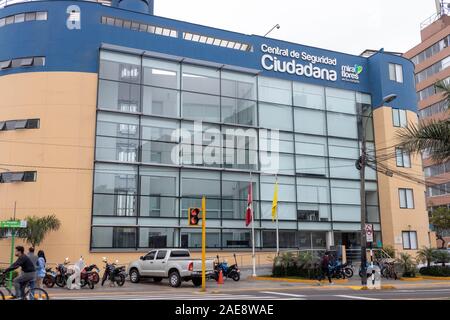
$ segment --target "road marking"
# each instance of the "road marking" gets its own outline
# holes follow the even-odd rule
[[[350,299],[361,300],[381,300],[376,298],[363,297],[359,296],[343,295],[336,295],[336,297],[346,298]]]
[[[264,291],[260,293],[275,295],[278,295],[291,297],[300,298],[305,298],[305,295],[293,294],[288,293],[274,292],[268,291]]]

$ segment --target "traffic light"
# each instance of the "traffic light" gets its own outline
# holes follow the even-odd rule
[[[189,219],[188,224],[189,222],[189,226],[198,226],[200,219],[200,214],[201,210],[198,208],[189,208],[188,219]]]

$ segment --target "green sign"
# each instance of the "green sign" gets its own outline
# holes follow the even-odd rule
[[[26,228],[27,226],[27,221],[25,220],[20,221],[16,221],[12,220],[14,221],[0,221],[0,228]]]

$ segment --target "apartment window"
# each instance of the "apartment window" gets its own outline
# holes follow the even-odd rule
[[[417,250],[418,248],[417,236],[417,232],[415,231],[405,231],[402,233],[403,243],[403,249],[406,250]]]
[[[7,183],[26,182],[35,182],[37,177],[37,172],[35,171],[27,171],[23,172],[5,172],[0,174],[0,183]]]
[[[393,115],[393,123],[394,127],[399,127],[403,128],[407,127],[408,123],[407,122],[407,115],[406,110],[394,109],[392,109]]]
[[[24,120],[18,120],[4,121],[0,121],[0,131],[5,131],[21,129],[38,129],[40,124],[40,120],[38,119],[26,119]]]
[[[401,65],[395,64],[389,64],[389,77],[391,81],[395,81],[399,83],[403,83],[403,69]]]
[[[399,196],[400,208],[403,209],[414,209],[414,199],[413,190],[411,189],[399,189]]]
[[[411,166],[410,153],[405,151],[404,150],[400,148],[396,148],[396,159],[397,167],[411,168]]]

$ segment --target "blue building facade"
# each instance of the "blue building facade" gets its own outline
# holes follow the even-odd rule
[[[115,0],[110,3],[53,0],[16,3],[3,2],[0,11],[0,77],[37,72],[98,73],[95,146],[92,198],[90,250],[141,250],[163,246],[197,248],[201,246],[200,232],[187,226],[187,209],[199,206],[203,194],[208,198],[208,247],[222,250],[251,248],[251,230],[245,226],[248,186],[252,181],[255,218],[256,246],[261,249],[275,248],[275,227],[271,214],[275,180],[280,184],[279,207],[280,247],[285,248],[325,248],[337,243],[358,247],[360,224],[359,171],[354,167],[360,153],[358,122],[368,117],[372,109],[382,107],[383,97],[392,94],[398,95],[391,107],[416,112],[414,65],[407,59],[380,51],[367,58],[254,35],[247,35],[166,18],[153,15],[153,0]],[[221,161],[225,156],[225,132],[229,129],[240,132],[249,139],[235,151],[244,151],[247,164],[188,162],[181,151],[185,147],[203,152],[216,141]],[[382,242],[377,173],[368,167],[366,190],[368,221],[375,226],[377,242]],[[275,139],[262,135],[265,130],[278,130],[277,169],[262,162],[263,146],[271,147]],[[203,139],[199,142],[173,138],[179,131],[191,132],[200,120],[203,126]],[[375,157],[373,129],[371,125],[369,137],[369,148]],[[252,154],[258,161],[248,161]]]

